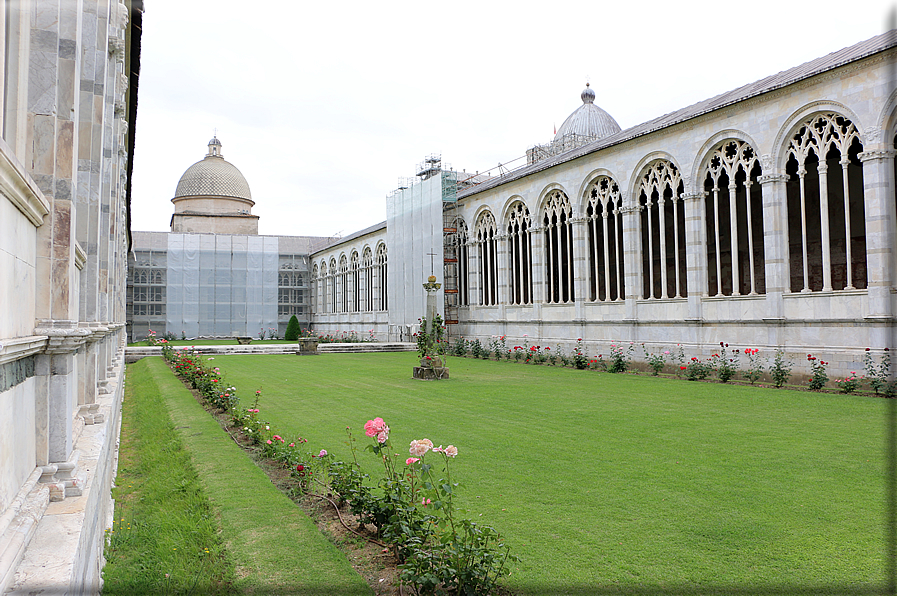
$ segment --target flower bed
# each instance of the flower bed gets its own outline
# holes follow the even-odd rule
[[[334,495],[340,505],[347,507],[361,524],[373,526],[376,539],[382,541],[397,560],[401,582],[412,587],[416,594],[490,594],[499,578],[509,573],[508,562],[517,561],[495,529],[458,516],[453,498],[459,484],[452,478],[451,463],[460,451],[453,445],[435,447],[429,439],[412,440],[408,457],[403,461],[389,441],[390,429],[380,417],[364,424],[365,434],[373,440],[366,447],[382,464],[384,473],[376,479],[362,472],[357,460],[356,439],[346,427],[353,462],[337,461],[324,449],[312,449],[301,435],[287,439],[260,416],[261,390],[256,390],[252,407],[241,407],[236,387],[227,385],[219,368],[213,367],[189,349],[175,351],[169,347],[162,351],[173,370],[196,390],[207,404],[227,414],[234,428],[266,457],[289,470],[301,492],[307,495]]]

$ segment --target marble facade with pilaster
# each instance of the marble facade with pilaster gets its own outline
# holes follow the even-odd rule
[[[530,344],[571,346],[581,336],[589,354],[606,353],[611,342],[643,342],[651,352],[682,345],[689,355],[707,357],[723,342],[739,348],[760,348],[766,356],[781,348],[794,360],[796,373],[805,373],[807,352],[831,362],[829,373],[833,377],[861,369],[866,346],[879,355],[884,348],[895,349],[895,306],[897,302],[897,204],[894,187],[897,98],[890,66],[897,55],[897,31],[857,45],[855,56],[811,68],[797,67],[788,83],[762,88],[765,80],[727,94],[728,102],[708,109],[711,100],[601,140],[516,170],[459,193],[457,212],[469,227],[488,210],[501,230],[509,223],[500,219],[509,200],[522,200],[536,221],[542,220],[549,191],[562,190],[572,205],[575,306],[551,303],[546,286],[548,252],[540,230],[531,229],[533,296],[531,304],[504,306],[507,293],[499,287],[499,305],[484,305],[473,291],[470,307],[462,308],[457,335],[484,340],[499,333],[516,340],[526,333]],[[821,290],[792,287],[794,230],[789,230],[788,162],[790,141],[819,116],[845,119],[854,125],[863,151],[856,157],[862,164],[862,198],[849,191],[851,203],[858,199],[863,203],[865,287],[853,288],[850,276],[842,289],[833,280],[835,232],[825,217],[819,233],[824,248],[818,261]],[[760,193],[750,200],[762,200],[762,263],[757,264],[766,288],[754,292],[754,277],[749,278],[751,292],[738,288],[734,266],[727,270],[711,263],[712,248],[718,240],[708,230],[708,208],[718,198],[704,188],[711,154],[730,140],[751,146],[762,173],[745,185],[760,184]],[[623,243],[624,300],[589,300],[592,271],[588,255],[588,228],[580,224],[588,206],[587,190],[601,176],[609,176],[620,187]],[[668,290],[679,270],[664,242],[654,248],[656,260],[643,261],[643,225],[676,232],[669,216],[682,217],[675,205],[684,203],[684,291]],[[645,172],[660,159],[672,165],[685,191],[656,199],[661,208],[645,219],[639,193]],[[839,163],[820,164],[818,179],[829,200],[842,202],[850,160],[843,156]],[[747,251],[748,241],[734,225],[719,252]],[[646,267],[652,267],[661,291],[645,293]],[[724,188],[728,213],[739,189],[732,177]],[[470,258],[471,289],[479,278],[480,263]],[[663,202],[673,201],[674,209],[664,214]],[[732,291],[721,292],[721,282],[732,283]],[[841,203],[832,203],[831,210],[847,211]],[[655,271],[665,257],[672,264]],[[789,79],[788,70],[778,80]]]
[[[5,59],[3,133],[0,143],[0,273],[3,310],[0,314],[0,409],[5,413],[0,422],[0,593],[63,592],[98,593],[105,531],[111,520],[111,498],[123,381],[126,257],[128,250],[126,175],[130,155],[126,120],[131,97],[127,85],[136,57],[131,53],[132,15],[140,16],[141,2],[129,0],[25,0],[5,5],[5,25],[11,39]]]

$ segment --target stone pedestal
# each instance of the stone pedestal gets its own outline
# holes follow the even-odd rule
[[[300,348],[297,354],[300,355],[316,355],[317,353],[318,342],[317,338],[300,338],[298,341]]]
[[[440,380],[449,378],[449,367],[429,367],[421,366],[419,367],[413,367],[413,378],[423,380]]]

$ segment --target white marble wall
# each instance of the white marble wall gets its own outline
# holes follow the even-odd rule
[[[895,117],[895,83],[890,65],[895,50],[889,50],[798,82],[518,178],[486,190],[461,192],[457,210],[470,228],[483,208],[492,211],[501,230],[506,226],[508,204],[523,199],[534,219],[540,220],[544,202],[550,190],[562,189],[574,204],[574,220],[586,213],[588,185],[600,175],[611,176],[619,185],[624,199],[625,301],[612,304],[590,304],[578,289],[575,307],[542,303],[546,299],[538,282],[544,262],[539,242],[533,242],[535,302],[531,307],[461,308],[460,335],[485,339],[494,334],[509,334],[517,341],[523,334],[547,344],[583,338],[595,353],[605,352],[612,341],[624,340],[660,346],[688,344],[694,355],[709,355],[721,340],[742,347],[757,347],[769,351],[782,347],[796,354],[819,353],[832,363],[832,375],[857,370],[857,355],[865,348],[894,347],[895,279],[895,219],[893,178]],[[817,113],[837,113],[851,120],[862,134],[864,170],[868,289],[805,293],[792,292],[789,286],[788,228],[783,179],[789,139],[797,128]],[[707,296],[706,245],[702,189],[709,153],[727,139],[743,140],[753,146],[762,164],[766,295],[722,298]],[[645,167],[655,159],[670,160],[680,171],[685,185],[688,298],[643,300],[639,226],[637,217],[638,182]],[[585,282],[582,259],[575,261],[577,288]],[[471,284],[478,278],[480,265],[473,257],[470,262]],[[797,372],[806,364],[796,359]]]
[[[334,299],[326,290],[325,284],[330,284],[331,276],[323,278],[319,275],[312,283],[311,292],[314,298],[314,313],[312,317],[312,325],[315,332],[322,333],[355,331],[366,339],[372,329],[377,340],[384,341],[395,339],[390,337],[388,325],[388,314],[386,310],[377,308],[379,304],[376,297],[380,290],[376,264],[377,247],[386,244],[386,226],[372,228],[368,233],[355,234],[314,253],[310,257],[311,267],[317,266],[319,272],[325,268],[329,273],[331,260],[338,264],[344,256],[349,263],[353,253],[358,253],[360,265],[363,269],[363,255],[369,250],[372,256],[374,269],[371,276],[372,283],[373,309],[363,304],[361,312],[338,312],[339,309],[331,309],[325,302]],[[364,276],[362,273],[361,277],[360,290],[366,295]],[[389,258],[392,259],[391,249],[387,245]],[[388,264],[388,271],[392,271]]]
[[[24,592],[95,589],[99,580],[99,559],[109,507],[111,474],[117,434],[117,405],[122,377],[127,203],[123,173],[127,163],[127,62],[131,52],[124,38],[131,8],[116,0],[24,0],[4,5],[5,32],[3,137],[0,147],[0,339],[0,511],[0,594],[12,589]],[[74,564],[79,544],[93,552],[91,565]],[[59,503],[79,515],[53,516],[53,503]],[[85,436],[103,437],[97,443],[85,444]],[[51,557],[70,564],[47,565]],[[80,459],[88,452],[96,459]]]

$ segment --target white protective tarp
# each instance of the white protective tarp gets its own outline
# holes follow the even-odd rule
[[[177,335],[181,332],[189,337],[216,337],[257,336],[262,329],[277,328],[278,239],[274,237],[198,234],[168,234],[168,274],[167,329]]]

